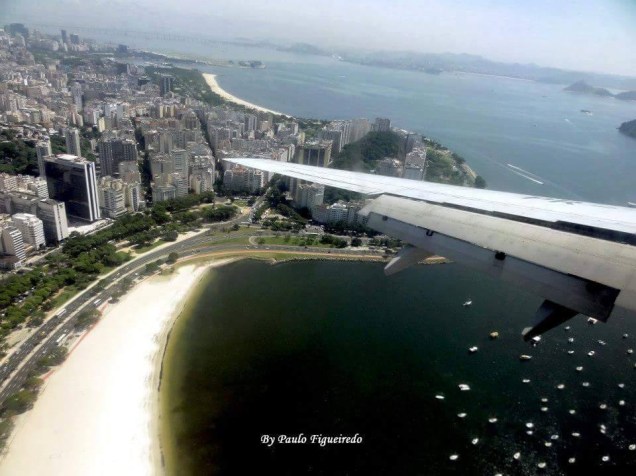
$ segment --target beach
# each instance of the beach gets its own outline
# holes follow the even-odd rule
[[[189,264],[179,267],[172,274],[148,278],[130,291],[119,303],[107,306],[99,323],[70,350],[67,361],[49,376],[32,410],[19,417],[5,455],[0,463],[0,475],[111,475],[115,474],[154,475],[162,472],[158,433],[158,388],[162,355],[170,328],[183,307],[189,293],[201,279],[208,268],[225,264],[230,260],[221,260],[198,265]]]
[[[222,89],[216,79],[216,74],[202,73],[203,77],[210,88],[213,92],[219,95],[224,99],[229,102],[262,112],[271,113],[277,115],[288,115],[283,113],[259,106],[239,98]]]

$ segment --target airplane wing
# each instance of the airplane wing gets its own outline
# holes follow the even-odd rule
[[[528,340],[580,313],[605,321],[617,308],[636,312],[636,209],[568,200],[470,188],[260,159],[224,159],[232,163],[298,179],[361,193],[374,197],[360,213],[368,219],[367,225],[380,232],[400,239],[409,244],[384,268],[388,275],[414,264],[429,254],[440,255],[485,273],[514,283],[543,297],[545,301],[537,312],[533,326],[524,330],[524,338]]]

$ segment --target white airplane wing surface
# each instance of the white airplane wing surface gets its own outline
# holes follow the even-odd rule
[[[432,254],[440,255],[486,273],[517,284],[543,297],[545,301],[538,311],[533,327],[524,330],[524,338],[529,339],[580,313],[605,321],[617,308],[636,312],[636,209],[607,205],[455,186],[259,159],[224,159],[232,163],[302,180],[366,194],[373,198],[361,212],[369,227],[409,243],[385,268],[387,274],[392,274]]]

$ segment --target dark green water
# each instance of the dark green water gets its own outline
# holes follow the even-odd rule
[[[519,335],[539,304],[539,299],[453,265],[421,266],[386,279],[379,263],[297,262],[274,266],[246,260],[211,272],[187,315],[178,322],[171,338],[164,367],[162,397],[169,438],[165,439],[167,464],[174,474],[327,474],[536,474],[581,474],[582,469],[625,471],[636,462],[636,452],[627,448],[636,442],[633,360],[625,351],[634,345],[636,330],[633,320],[617,318],[604,325],[588,326],[583,318],[573,321],[569,332],[559,329],[546,336],[535,349],[523,343]],[[358,434],[363,438],[360,444],[311,445],[310,435],[336,436]],[[301,432],[308,438],[306,444],[261,444],[262,434],[296,436]],[[493,330],[499,330],[500,338],[491,342],[487,336]],[[521,353],[533,355],[530,362],[519,362]],[[534,422],[533,435],[527,434],[526,422]],[[459,391],[459,383],[469,384],[471,391]],[[474,355],[466,351],[473,344],[480,348]],[[539,461],[547,464],[543,472],[536,468]],[[461,307],[470,296],[473,307]],[[519,462],[512,459],[516,451],[522,453]],[[457,461],[449,461],[450,454],[459,454]]]

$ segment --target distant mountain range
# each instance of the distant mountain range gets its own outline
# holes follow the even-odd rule
[[[566,91],[585,94],[591,94],[599,96],[613,97],[617,99],[624,100],[636,100],[636,91],[628,91],[616,94],[611,93],[610,91],[604,88],[595,87],[590,85],[584,81],[578,81],[563,89]]]
[[[601,84],[607,88],[623,90],[636,90],[636,77],[630,77],[606,74],[572,71],[549,67],[544,67],[533,64],[507,63],[492,61],[476,55],[446,53],[442,54],[420,53],[401,51],[362,52],[342,51],[338,49],[329,50],[305,43],[298,43],[288,46],[275,46],[277,50],[309,55],[330,56],[352,63],[397,69],[418,71],[433,74],[461,72],[503,76],[555,84],[570,84],[582,81],[594,84]],[[262,46],[274,46],[270,43],[261,43]]]

